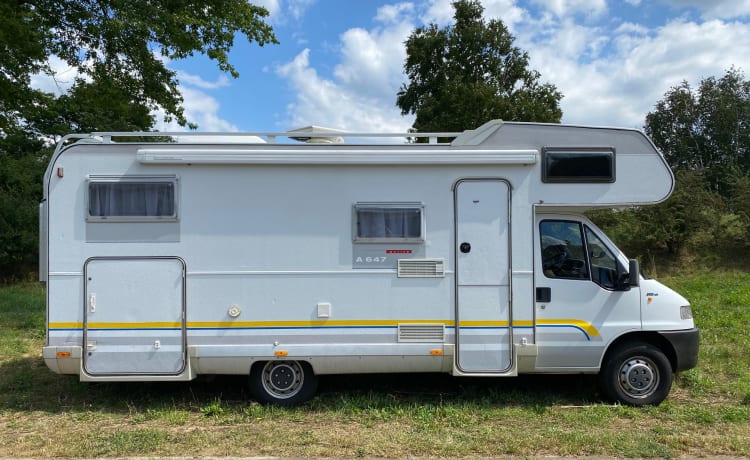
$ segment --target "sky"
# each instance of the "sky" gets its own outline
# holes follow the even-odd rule
[[[239,36],[229,58],[241,75],[235,79],[219,71],[214,63],[202,56],[167,63],[178,73],[187,119],[198,124],[198,131],[278,132],[313,125],[359,132],[406,132],[413,122],[413,116],[402,116],[395,104],[398,89],[407,82],[403,69],[406,38],[417,27],[433,23],[442,27],[452,23],[453,10],[450,0],[385,1],[381,0],[251,0],[269,10],[268,20],[281,44],[260,47]],[[541,73],[541,81],[553,84],[562,92],[562,123],[642,128],[646,115],[669,89],[685,81],[696,87],[702,78],[722,75],[733,66],[743,71],[750,80],[750,0],[482,0],[486,19],[502,19],[516,39],[514,44],[529,54],[531,68]],[[165,131],[186,129],[163,121],[157,112],[157,129]]]

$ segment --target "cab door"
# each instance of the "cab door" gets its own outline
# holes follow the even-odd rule
[[[535,270],[536,299],[535,330],[538,347],[537,370],[561,368],[586,370],[598,368],[603,353],[607,344],[623,332],[641,329],[639,288],[626,286],[619,279],[627,270],[615,249],[593,224],[585,220],[567,216],[545,216],[537,219],[535,249],[536,253]]]

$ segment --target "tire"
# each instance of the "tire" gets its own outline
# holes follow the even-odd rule
[[[650,344],[638,342],[625,344],[612,351],[607,357],[605,362],[600,371],[599,378],[600,386],[607,398],[614,402],[636,407],[660,404],[669,394],[673,380],[673,371],[669,360],[660,349]]]
[[[303,361],[285,360],[274,360],[276,361],[261,362],[257,363],[252,367],[249,378],[250,391],[259,403],[263,404],[289,407],[301,404],[313,398],[317,389],[318,380],[309,363]]]

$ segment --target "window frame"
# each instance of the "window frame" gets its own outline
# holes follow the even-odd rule
[[[608,183],[614,183],[616,180],[616,153],[614,147],[598,147],[592,148],[578,147],[544,147],[542,150],[542,183],[581,184]],[[605,155],[609,157],[610,161],[610,174],[607,176],[576,176],[572,175],[564,176],[549,176],[549,165],[548,161],[558,155],[573,155],[580,154],[581,159],[586,156]]]
[[[179,221],[179,182],[176,175],[164,175],[160,176],[150,175],[126,175],[122,176],[106,175],[91,175],[87,177],[85,192],[86,196],[85,209],[86,221],[92,223],[136,223],[175,222]],[[94,184],[170,184],[172,188],[173,208],[173,213],[170,215],[156,216],[99,216],[91,214],[91,186]]]
[[[426,240],[426,228],[425,207],[423,203],[419,202],[357,202],[352,207],[352,241],[355,243],[377,243],[400,244],[404,243],[417,244],[423,244]],[[418,210],[420,217],[420,237],[363,237],[359,235],[359,211],[368,209],[377,210]]]

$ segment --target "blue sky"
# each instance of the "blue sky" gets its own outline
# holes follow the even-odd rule
[[[412,118],[401,116],[395,105],[396,91],[406,80],[401,70],[405,55],[403,43],[415,27],[431,23],[450,25],[452,18],[451,0],[379,1],[375,0],[255,0],[270,11],[269,20],[281,44],[262,47],[238,39],[229,58],[241,73],[237,80],[223,74],[206,58],[198,57],[168,64],[179,73],[188,119],[199,124],[199,131],[283,131],[313,124],[354,131],[381,132],[403,132],[411,126]],[[486,18],[498,18],[504,21],[516,38],[516,45],[529,52],[532,67],[540,72],[542,80],[554,84],[565,95],[562,104],[564,123],[634,127],[641,128],[646,114],[669,88],[685,80],[696,86],[702,77],[722,75],[730,66],[739,67],[750,80],[750,0],[482,0]],[[160,121],[159,130],[183,129]],[[44,87],[44,79],[38,78],[36,85]]]

